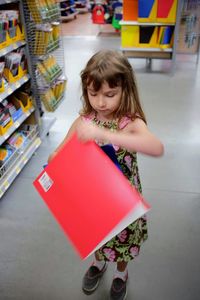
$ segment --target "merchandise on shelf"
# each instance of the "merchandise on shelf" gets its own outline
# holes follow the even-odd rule
[[[4,99],[2,102],[3,106],[8,109],[14,123],[16,121],[22,116],[23,112],[19,104],[14,102],[11,97],[12,97],[12,96],[8,99],[10,100]]]
[[[35,41],[34,54],[37,55],[43,55],[49,53],[58,48],[59,48],[59,41],[58,34],[59,30],[58,25],[53,24],[53,27],[52,25],[48,23],[49,24],[43,24],[37,25],[35,33]]]
[[[30,145],[36,138],[38,134],[37,131],[37,125],[22,124],[18,130],[10,136],[10,138],[4,143],[0,146],[0,179],[2,180],[8,172],[14,169],[16,163],[18,163],[21,159],[22,161],[22,166],[18,166],[16,170],[16,175],[18,174],[21,168],[22,168],[27,160],[26,156],[23,157],[24,159],[22,160],[22,156],[24,155],[25,150],[27,150]]]
[[[33,19],[35,23],[41,23],[44,21],[49,21],[53,19],[58,18],[60,15],[59,8],[58,4],[56,0],[27,0],[28,7],[31,13]]]
[[[4,86],[3,73],[5,65],[5,62],[0,62],[0,93],[4,91]]]
[[[8,145],[4,145],[0,147],[0,167],[2,167],[9,158],[10,158],[14,151],[14,149]],[[0,178],[3,174],[3,173],[0,169]]]
[[[5,108],[3,104],[1,102],[0,104],[0,135],[4,135],[9,128],[13,125],[13,121],[8,108]]]
[[[22,47],[21,49],[15,50],[18,52],[12,52],[8,53],[5,57],[5,61],[4,76],[9,83],[12,83],[19,80],[21,78],[27,73],[27,62],[25,54],[25,51]]]
[[[117,0],[119,1],[114,1],[112,5],[113,12],[112,25],[115,29],[121,29],[120,21],[122,20],[122,11],[123,7],[122,5],[122,1],[121,1]]]
[[[8,46],[15,42],[19,41],[24,39],[24,35],[22,26],[20,26],[19,15],[19,11],[17,10],[0,10],[0,49],[4,49],[3,48]]]
[[[27,113],[33,106],[32,98],[30,94],[24,91],[19,91],[21,90],[17,91],[16,92],[12,97],[13,97],[16,104],[16,105],[18,104],[21,108],[23,112],[23,113]]]
[[[17,150],[18,149],[20,148],[22,151],[25,146],[26,146],[28,142],[27,137],[27,133],[21,130],[17,130],[17,131],[13,133],[9,139],[7,140],[6,144],[7,144]]]
[[[42,95],[42,97],[41,98],[47,111],[52,112],[56,109],[63,97],[66,86],[66,79],[60,79],[56,81],[52,87],[47,90],[45,90],[41,93]]]
[[[50,84],[62,74],[62,70],[61,68],[56,61],[55,57],[53,55],[49,55],[46,59],[37,63],[37,68],[39,72],[39,73],[46,81],[46,82]],[[39,76],[38,81],[38,85],[40,86],[44,84]]]
[[[112,24],[113,27],[117,30],[119,30],[121,27],[119,23],[122,19],[122,8],[123,8],[122,4],[122,0],[108,0],[106,1],[95,1],[93,5],[92,3],[91,9],[92,15],[92,22],[95,24]]]

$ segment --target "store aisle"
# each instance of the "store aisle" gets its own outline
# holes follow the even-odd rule
[[[112,36],[119,35],[119,33],[116,33],[114,28],[113,28],[111,24],[106,24],[102,25],[92,24],[91,13],[87,12],[89,13],[79,14],[78,14],[76,18],[63,22],[62,21],[61,31],[63,36],[97,36],[101,34],[103,35],[107,35]]]
[[[128,300],[195,300],[199,298],[200,290],[200,281],[199,272],[200,268],[199,253],[200,220],[199,216],[200,208],[200,189],[199,180],[200,158],[200,141],[199,137],[200,127],[199,118],[200,104],[199,100],[200,88],[200,70],[195,68],[195,63],[186,61],[181,56],[174,77],[165,71],[170,67],[168,62],[153,62],[154,73],[146,72],[144,60],[130,60],[136,71],[137,75],[139,88],[150,128],[162,139],[165,145],[165,156],[159,159],[151,158],[139,155],[139,163],[143,185],[144,195],[152,206],[152,210],[148,213],[149,225],[149,240],[145,243],[140,256],[129,267]],[[108,269],[97,291],[89,297],[83,294],[81,290],[82,277],[91,259],[82,262],[74,252],[65,236],[32,186],[32,181],[40,171],[48,156],[62,139],[72,121],[77,115],[80,105],[80,97],[79,74],[89,57],[96,51],[103,48],[119,49],[119,40],[115,38],[110,39],[104,38],[88,37],[86,38],[65,38],[66,73],[68,78],[68,89],[66,95],[66,99],[56,113],[58,120],[45,140],[35,155],[0,202],[0,300],[87,300],[107,300],[112,277],[113,265]]]

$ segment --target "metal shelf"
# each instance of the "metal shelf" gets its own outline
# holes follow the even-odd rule
[[[0,93],[0,102],[6,98],[6,97],[10,95],[26,82],[30,79],[30,75],[28,74],[24,76],[14,83],[10,84],[7,85],[9,86],[5,86],[5,91],[2,93]]]
[[[171,48],[150,48],[134,47],[129,47],[125,48],[121,47],[121,50],[124,51],[131,51],[146,52],[162,52],[160,53],[167,52],[171,52],[174,50]]]
[[[25,113],[23,113],[23,115],[16,121],[15,122],[11,128],[9,128],[9,129],[4,135],[0,136],[0,145],[2,145],[16,129],[32,114],[33,111],[34,113],[35,109],[33,106],[30,110]]]
[[[125,21],[123,20],[119,22],[120,25],[124,25],[137,26],[135,25],[140,26],[175,26],[175,23],[167,23],[153,22],[149,23],[151,22],[146,22],[130,21]]]
[[[34,153],[41,143],[41,141],[39,137],[36,137],[30,144],[29,146],[19,158],[13,166],[10,172],[1,180],[0,181],[0,199],[10,186],[14,180],[21,171],[26,164],[30,159]]]
[[[4,56],[5,55],[14,50],[18,49],[20,47],[25,45],[26,43],[26,41],[24,40],[20,41],[19,41],[12,44],[2,49],[0,49],[0,57]]]

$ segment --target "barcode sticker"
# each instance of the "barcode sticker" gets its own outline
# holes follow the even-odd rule
[[[53,181],[52,180],[46,172],[45,171],[41,177],[40,176],[39,182],[46,193],[49,189],[50,189],[53,184]]]

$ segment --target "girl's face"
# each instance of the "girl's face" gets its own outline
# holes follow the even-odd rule
[[[92,84],[89,85],[87,89],[88,97],[90,104],[92,107],[97,113],[98,118],[102,120],[112,120],[114,115],[120,104],[122,95],[122,90],[121,86],[113,87],[115,88],[110,88],[107,82],[106,82],[104,83],[103,83],[99,91],[95,91]]]

